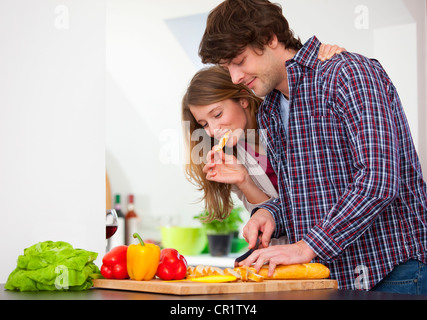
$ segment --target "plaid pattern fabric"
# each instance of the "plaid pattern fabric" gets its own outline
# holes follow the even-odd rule
[[[313,36],[294,57],[286,63],[290,93],[288,139],[281,116],[279,91],[273,91],[266,97],[258,113],[258,122],[261,138],[266,146],[273,167],[278,176],[279,188],[279,198],[259,206],[270,211],[276,220],[275,238],[286,234],[292,244],[302,239],[318,254],[315,260],[330,267],[332,278],[337,279],[340,289],[370,289],[398,264],[412,258],[426,263],[427,233],[427,197],[426,186],[405,115],[395,88],[386,73],[378,62],[353,53],[345,52],[321,63],[317,58],[320,42]]]

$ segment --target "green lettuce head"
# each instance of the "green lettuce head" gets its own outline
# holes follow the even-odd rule
[[[19,255],[16,269],[10,274],[4,288],[11,290],[29,291],[50,290],[85,290],[93,286],[91,275],[99,273],[99,269],[93,262],[97,257],[97,253],[88,251],[81,249],[75,249],[68,243],[60,241],[56,242],[50,241],[44,241],[36,244],[24,250],[24,255]]]

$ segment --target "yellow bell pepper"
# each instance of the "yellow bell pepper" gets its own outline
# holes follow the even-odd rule
[[[129,245],[127,252],[127,269],[130,279],[141,281],[142,280],[151,280],[155,275],[159,264],[160,256],[160,250],[159,246],[150,243],[145,244],[139,235],[136,233],[132,236],[139,239],[140,244],[135,244]]]

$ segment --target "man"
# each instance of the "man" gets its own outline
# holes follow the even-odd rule
[[[259,235],[264,248],[257,250],[241,264],[250,265],[254,263],[257,269],[268,262],[270,275],[278,264],[306,263],[312,261],[321,262],[330,268],[332,278],[337,279],[340,289],[382,289],[386,285],[381,281],[386,277],[398,280],[402,270],[410,269],[415,274],[425,273],[419,278],[411,275],[413,287],[405,293],[427,293],[427,283],[420,289],[421,278],[427,279],[427,196],[426,187],[405,115],[395,88],[386,73],[378,62],[356,54],[345,52],[325,62],[317,60],[320,43],[314,36],[303,45],[293,34],[279,6],[264,0],[226,0],[210,13],[199,51],[203,63],[218,64],[229,70],[233,82],[245,84],[260,96],[266,96],[257,116],[261,136],[266,144],[269,157],[279,179],[279,198],[261,205],[254,210],[243,234],[252,249]],[[292,244],[267,247],[271,238],[286,235]]]

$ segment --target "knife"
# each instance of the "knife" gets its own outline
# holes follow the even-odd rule
[[[259,245],[259,237],[258,237],[255,245],[254,248],[251,249],[247,251],[247,252],[240,256],[235,259],[234,263],[234,267],[238,267],[239,262],[243,261],[244,260],[249,256],[251,255],[253,251],[257,250]]]
[[[234,263],[234,267],[238,267],[238,263],[244,260],[250,255],[251,255],[253,251],[257,250],[259,246],[259,242],[262,235],[262,234],[260,231],[254,248],[248,251],[242,255],[236,258]],[[271,238],[270,241],[269,246],[282,245],[289,244],[289,242],[288,237],[285,235],[278,238]]]

